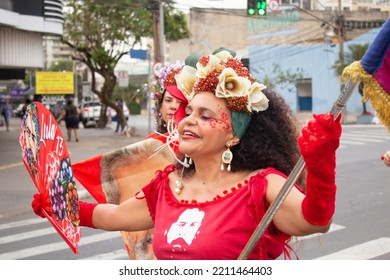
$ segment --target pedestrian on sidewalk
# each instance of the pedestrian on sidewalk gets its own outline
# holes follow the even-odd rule
[[[124,128],[122,125],[118,114],[116,114],[112,119],[112,120],[117,122],[116,129],[115,128],[115,133],[118,133],[119,131],[119,127],[120,129],[120,131],[123,132]],[[122,99],[118,98],[117,100],[116,98],[116,105],[122,109],[123,111],[123,103]]]
[[[5,101],[2,107],[1,114],[3,116],[7,132],[11,130],[9,128],[10,124],[10,121],[12,117],[13,114],[12,109],[12,105],[8,96],[7,98],[6,96]]]
[[[72,138],[72,131],[74,134],[76,142],[79,142],[79,137],[78,133],[79,127],[79,121],[80,109],[76,106],[73,103],[73,99],[68,99],[67,103],[64,107],[60,115],[57,120],[59,124],[63,118],[65,121],[67,131],[68,141],[70,142]]]

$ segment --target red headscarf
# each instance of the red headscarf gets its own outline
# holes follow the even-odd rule
[[[185,108],[188,104],[188,100],[187,99],[184,95],[178,88],[176,85],[167,85],[166,88],[167,91],[175,98],[182,101],[179,106],[176,112],[175,113],[175,123],[177,126],[179,122],[184,118],[185,114]]]

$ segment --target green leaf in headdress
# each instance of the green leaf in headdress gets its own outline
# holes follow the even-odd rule
[[[236,51],[223,47],[221,47],[217,49],[211,54],[215,55],[215,54],[220,52],[223,51],[227,51],[233,56],[231,57],[236,57]]]
[[[241,139],[245,133],[247,129],[251,120],[251,115],[246,112],[242,112],[232,111],[232,121],[233,129],[238,138]]]
[[[190,67],[196,68],[196,65],[198,61],[201,57],[202,55],[202,51],[198,51],[200,52],[195,52],[189,55],[185,60],[185,65],[192,66]]]

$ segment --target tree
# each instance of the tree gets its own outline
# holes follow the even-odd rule
[[[363,57],[369,46],[368,42],[365,44],[355,44],[351,45],[348,47],[349,51],[345,55],[343,63],[340,59],[336,61],[336,63],[332,66],[335,71],[335,72],[339,77],[343,73],[344,69],[352,63],[356,61],[360,61]],[[363,98],[363,91],[364,85],[361,81],[358,87],[358,91],[359,93]],[[364,115],[368,114],[365,102],[362,102],[363,110],[362,114]]]
[[[102,103],[102,109],[98,126],[103,129],[107,122],[106,111],[108,105],[117,112],[123,127],[126,123],[122,110],[115,102],[112,95],[117,81],[114,70],[119,60],[128,53],[131,48],[140,43],[142,38],[153,37],[153,20],[151,7],[155,4],[154,1],[126,0],[105,1],[101,0],[65,0],[64,33],[62,41],[74,50],[73,60],[79,61],[85,64],[91,72],[92,78],[91,91],[98,95]],[[172,30],[166,34],[167,40],[176,40],[188,37],[188,28],[184,19],[184,13],[176,12],[173,6],[173,1],[169,0],[164,2],[166,22],[165,30]],[[100,89],[97,84],[97,74],[105,81]]]
[[[56,72],[67,71],[73,71],[73,61],[71,60],[60,60],[56,62],[49,66],[47,70],[50,71]]]
[[[273,63],[272,65],[272,69],[266,71],[264,68],[253,69],[254,72],[258,73],[262,72],[262,78],[261,82],[266,85],[268,85],[271,87],[275,87],[276,85],[279,87],[284,87],[290,92],[294,90],[293,87],[296,88],[297,81],[303,79],[304,75],[303,74],[303,69],[298,67],[293,71],[291,69],[283,70],[279,64]]]

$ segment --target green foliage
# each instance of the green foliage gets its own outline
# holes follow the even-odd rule
[[[164,15],[164,29],[165,37],[167,41],[176,41],[184,38],[188,38],[190,33],[186,22],[184,13],[181,12],[173,13],[173,10],[167,10]]]
[[[360,61],[369,47],[369,43],[365,43],[367,44],[355,44],[351,45],[348,47],[349,51],[345,53],[344,60],[338,59],[332,67],[335,71],[336,75],[340,77],[346,67],[350,65],[352,63],[356,61]],[[363,90],[364,84],[360,82],[358,89],[359,94],[363,97]],[[363,108],[362,113],[362,115],[367,114],[367,110],[366,105],[363,101],[362,103]]]
[[[262,73],[262,78],[260,82],[266,85],[277,86],[283,88],[287,88],[288,91],[291,92],[296,88],[297,81],[304,78],[303,69],[298,67],[294,70],[291,69],[283,70],[279,64],[274,63],[271,70],[267,69],[267,71],[261,68],[251,70],[257,73]]]
[[[356,61],[360,61],[363,57],[369,46],[368,42],[367,44],[354,44],[349,46],[348,49],[349,51],[345,53],[343,62],[341,59],[338,59],[332,67],[335,71],[336,75],[341,76],[342,73],[345,67]]]
[[[71,60],[60,60],[56,62],[49,66],[47,70],[50,71],[56,72],[65,71],[73,71],[73,61]]]

